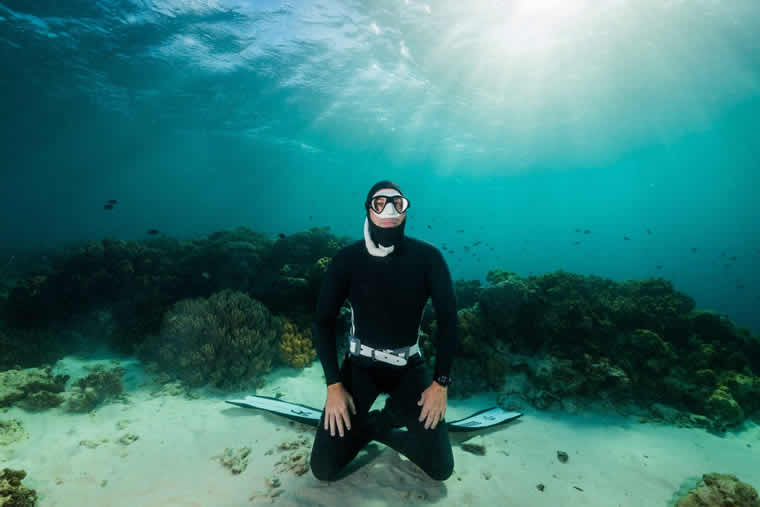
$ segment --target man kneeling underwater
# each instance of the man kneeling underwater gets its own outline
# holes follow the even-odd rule
[[[449,270],[441,252],[431,244],[404,235],[409,202],[398,185],[386,180],[378,182],[370,189],[365,204],[364,239],[343,248],[333,258],[323,281],[312,329],[318,355],[324,370],[327,386],[326,404],[317,431],[311,455],[311,470],[319,480],[334,480],[342,469],[372,440],[379,441],[407,457],[435,480],[446,480],[453,472],[453,455],[445,420],[450,371],[456,346],[457,315],[454,290]],[[430,296],[434,305],[439,333],[435,369],[432,382],[419,348],[418,337],[423,310]],[[346,298],[350,299],[352,316],[349,350],[340,368],[337,361],[335,333],[337,315]],[[390,394],[383,411],[368,411],[380,393]]]

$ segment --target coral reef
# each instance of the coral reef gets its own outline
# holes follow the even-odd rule
[[[244,226],[189,241],[181,241],[162,236],[140,241],[104,239],[49,253],[45,263],[35,265],[35,269],[21,274],[0,306],[9,326],[20,329],[40,329],[57,322],[68,322],[72,316],[107,307],[113,312],[114,328],[108,335],[109,344],[121,352],[130,353],[148,337],[160,332],[164,315],[171,305],[183,299],[204,298],[223,290],[241,291],[258,300],[274,312],[297,311],[304,313],[313,311],[326,264],[331,256],[352,240],[331,235],[328,227],[314,228],[275,241]],[[13,366],[12,359],[5,360],[0,353],[0,365]],[[23,366],[39,366],[21,360]],[[55,351],[54,361],[64,355]]]
[[[309,365],[316,358],[316,351],[313,347],[310,328],[300,329],[291,321],[286,318],[282,318],[283,325],[283,329],[279,347],[279,356],[281,361],[290,366],[298,368],[302,368]]]
[[[60,405],[64,400],[62,394],[65,390],[65,385],[69,377],[65,375],[53,375],[50,367],[42,369],[35,368],[23,370],[17,369],[0,372],[0,407],[16,405],[29,410],[39,410]]]
[[[138,352],[142,359],[156,361],[162,369],[191,386],[200,386],[208,384],[221,388],[232,388],[243,385],[253,379],[260,381],[261,376],[270,370],[272,362],[277,355],[279,339],[282,327],[280,320],[272,315],[264,305],[243,293],[225,290],[204,299],[183,300],[172,306],[165,316],[160,335],[149,338]]]
[[[457,308],[458,310],[471,307],[478,301],[482,292],[481,282],[478,280],[472,280],[468,281],[462,280],[455,280],[454,285]]]
[[[656,403],[671,406],[681,414],[679,421],[720,431],[740,423],[760,408],[760,341],[721,316],[710,312],[694,311],[693,299],[678,292],[665,280],[630,281],[619,283],[593,276],[585,277],[560,271],[537,277],[524,278],[501,270],[489,272],[488,280],[493,284],[481,290],[478,302],[458,312],[459,348],[452,375],[457,381],[450,388],[450,396],[465,395],[484,389],[504,390],[506,381],[519,377],[519,396],[538,407],[566,407],[601,400],[617,406],[631,401],[646,406]],[[431,338],[422,344],[426,355],[435,355],[436,324],[432,323],[427,332]]]
[[[6,446],[28,437],[23,428],[22,421],[15,419],[9,420],[0,420],[0,446]]]
[[[37,499],[36,491],[25,487],[21,483],[26,476],[26,472],[22,470],[15,470],[4,468],[0,474],[0,506],[6,505],[9,507],[32,507],[36,505]]]
[[[121,395],[123,388],[121,379],[125,369],[118,367],[108,370],[101,366],[96,366],[90,374],[74,382],[71,391],[65,391],[70,375],[53,375],[52,368],[13,369],[0,373],[0,407],[15,405],[29,411],[39,411],[59,406],[65,403],[64,408],[72,412],[88,412],[107,399]]]
[[[222,465],[230,470],[232,474],[239,474],[247,469],[248,463],[248,457],[251,451],[251,447],[243,447],[238,449],[226,448],[225,449],[222,455],[212,458],[219,460]]]
[[[275,239],[242,226],[185,242],[161,236],[139,241],[104,239],[13,261],[13,287],[0,290],[0,369],[48,365],[96,335],[103,343],[153,362],[172,380],[179,379],[190,387],[209,383],[222,389],[259,381],[275,360],[301,368],[314,360],[309,320],[331,258],[352,239],[333,236],[327,228],[314,228]],[[695,310],[694,300],[663,279],[622,282],[560,271],[526,278],[506,270],[491,270],[486,277],[487,283],[458,280],[456,286],[460,346],[453,367],[451,397],[495,389],[540,407],[576,408],[591,400],[656,407],[650,417],[702,426],[719,431],[738,424],[760,411],[760,340],[719,314]],[[69,406],[87,410],[103,400],[95,385],[76,386],[71,393],[42,388],[24,391],[20,403],[30,409],[42,409],[70,398]],[[422,320],[422,347],[427,358],[435,355],[437,336],[435,313],[428,302]],[[349,311],[343,306],[338,319],[345,325]],[[338,340],[339,358],[346,343]],[[9,397],[0,393],[0,404]]]
[[[67,401],[65,407],[66,411],[79,413],[86,412],[90,412],[103,402],[111,398],[117,397],[123,393],[123,387],[122,378],[125,372],[124,368],[120,367],[116,367],[109,370],[101,365],[99,365],[93,368],[93,372],[84,377],[74,382],[72,390],[66,394]]]
[[[728,474],[711,473],[703,475],[701,480],[695,488],[677,501],[676,507],[760,507],[760,499],[756,490],[748,484],[741,482],[736,476]]]
[[[5,327],[0,323],[0,371],[12,368],[36,367],[47,363],[51,363],[60,358],[71,345],[67,337],[58,330],[51,328],[18,329]]]

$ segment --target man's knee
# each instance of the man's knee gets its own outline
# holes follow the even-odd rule
[[[452,461],[448,461],[433,467],[428,473],[429,477],[434,480],[441,481],[445,481],[452,475],[454,466]]]
[[[323,481],[333,481],[337,471],[332,469],[327,463],[323,462],[316,461],[312,459],[310,465],[312,473],[318,480]]]

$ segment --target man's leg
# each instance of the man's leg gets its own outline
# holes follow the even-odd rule
[[[360,367],[352,367],[350,358],[346,358],[341,368],[341,377],[345,388],[352,395],[357,411],[356,415],[352,414],[349,407],[349,415],[351,422],[351,431],[344,427],[344,436],[341,438],[336,428],[335,436],[331,436],[330,429],[324,430],[324,411],[317,430],[310,460],[312,472],[317,479],[324,480],[334,480],[339,473],[358,453],[371,439],[370,429],[367,424],[367,413],[369,408],[374,402],[378,394],[377,388],[366,370]]]
[[[375,439],[387,445],[405,456],[422,469],[434,480],[445,480],[452,474],[454,465],[453,454],[445,420],[439,421],[435,429],[425,429],[425,423],[418,421],[422,408],[417,403],[422,393],[431,384],[431,378],[427,373],[424,363],[409,368],[388,400],[391,405],[398,423],[403,423],[408,430],[388,429],[375,436]]]

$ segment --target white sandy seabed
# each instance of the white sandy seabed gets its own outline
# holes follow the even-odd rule
[[[223,400],[254,393],[202,394],[198,397],[155,393],[136,360],[123,358],[119,363],[125,370],[126,401],[108,403],[89,414],[70,414],[58,409],[33,414],[13,407],[0,415],[1,420],[20,419],[28,437],[0,449],[0,468],[26,469],[24,485],[37,491],[41,506],[235,506],[264,504],[287,505],[403,505],[408,504],[534,506],[671,506],[677,492],[690,489],[705,472],[731,473],[760,490],[760,426],[749,421],[741,430],[719,437],[703,430],[640,422],[634,417],[587,413],[575,415],[526,409],[524,417],[506,425],[469,435],[451,433],[455,462],[455,472],[446,482],[433,481],[407,459],[381,444],[372,444],[355,459],[346,478],[327,484],[316,479],[305,464],[311,452],[313,429],[257,410],[234,407]],[[286,400],[322,408],[326,394],[318,361],[304,370],[279,369],[268,376],[266,386],[254,394],[274,396],[280,393]],[[464,400],[449,400],[447,419],[452,421],[496,403],[494,393]],[[246,469],[234,474],[219,458],[228,449],[233,453],[250,447]],[[57,363],[55,371],[69,373],[74,379],[86,375],[85,366],[98,363],[68,358]],[[465,442],[485,446],[485,456],[467,452],[459,445]],[[560,449],[570,457],[564,464],[556,455]]]

